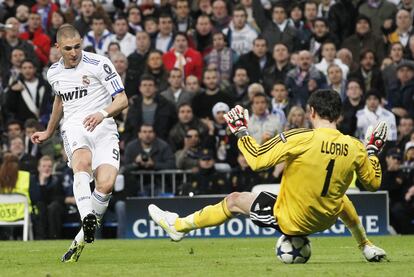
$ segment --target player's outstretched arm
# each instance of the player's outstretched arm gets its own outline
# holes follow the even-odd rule
[[[92,132],[96,127],[98,125],[102,122],[104,118],[116,116],[117,115],[124,109],[128,106],[128,99],[124,91],[122,91],[114,96],[114,100],[113,101],[108,107],[93,114],[88,115],[84,120],[83,122],[84,126],[87,130]]]
[[[62,100],[60,96],[56,95],[54,101],[51,116],[47,127],[45,131],[40,132],[36,132],[32,135],[31,140],[33,143],[38,144],[43,142],[53,135],[62,117],[63,113],[63,107]]]

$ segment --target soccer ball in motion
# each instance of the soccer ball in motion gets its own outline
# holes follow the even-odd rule
[[[283,235],[278,239],[275,250],[277,258],[282,262],[286,264],[291,264],[306,263],[309,259],[311,255],[311,245],[309,240],[306,236],[302,237],[291,237]]]

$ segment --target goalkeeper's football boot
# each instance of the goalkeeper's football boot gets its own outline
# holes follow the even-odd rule
[[[70,263],[71,262],[77,262],[80,256],[85,245],[85,243],[83,242],[77,243],[76,240],[74,240],[66,253],[62,256],[61,261],[64,262]]]
[[[87,243],[91,243],[94,241],[95,237],[95,232],[98,227],[98,223],[97,218],[93,213],[86,215],[82,222],[82,226],[84,234],[84,241]]]
[[[185,234],[184,232],[180,232],[176,230],[174,224],[177,218],[178,218],[178,214],[169,212],[167,211],[160,210],[156,205],[152,204],[148,206],[148,210],[149,214],[153,220],[154,221],[165,230],[172,240],[177,242],[181,240],[184,236]]]
[[[371,245],[367,244],[363,246],[362,250],[363,254],[367,261],[371,262],[375,262],[388,261],[386,254],[386,252],[382,249],[374,245]]]

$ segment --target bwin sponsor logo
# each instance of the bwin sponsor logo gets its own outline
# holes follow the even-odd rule
[[[62,97],[63,101],[70,101],[72,100],[81,98],[87,95],[88,94],[88,90],[84,87],[75,87],[75,90],[70,92],[63,93],[59,92],[60,96]]]

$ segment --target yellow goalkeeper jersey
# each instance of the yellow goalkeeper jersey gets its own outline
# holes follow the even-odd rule
[[[280,134],[262,145],[258,145],[253,137],[245,136],[238,140],[238,146],[252,169],[259,170],[271,167],[281,162],[285,162],[285,168],[283,174],[280,192],[274,207],[274,213],[281,230],[287,235],[306,235],[324,230],[334,224],[343,206],[343,197],[353,178],[354,171],[358,178],[367,190],[374,191],[379,188],[381,181],[381,169],[377,156],[368,157],[364,146],[359,140],[343,134],[336,129],[326,128],[318,128],[316,129],[294,129]]]

